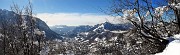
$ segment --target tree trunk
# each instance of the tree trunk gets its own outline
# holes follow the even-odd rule
[[[179,17],[180,13],[179,12],[180,10],[176,10],[178,9],[174,10],[176,18],[176,21],[178,25],[178,34],[180,31],[180,15]]]

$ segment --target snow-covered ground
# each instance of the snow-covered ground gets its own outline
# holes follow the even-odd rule
[[[118,30],[120,31],[111,31],[109,32],[116,33],[123,33],[128,31],[124,31]]]
[[[173,36],[175,37],[167,39],[171,41],[170,42],[163,52],[162,53],[158,53],[154,55],[180,55],[180,34],[176,35]]]

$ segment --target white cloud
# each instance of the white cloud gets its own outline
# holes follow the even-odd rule
[[[108,20],[110,21],[108,22],[114,22],[114,23],[118,21],[119,20],[115,19],[116,18],[108,15],[102,15],[90,13],[83,14],[77,13],[40,13],[35,16],[41,19],[46,22],[49,26],[56,25],[67,25],[71,26],[84,25],[93,25],[104,22]]]

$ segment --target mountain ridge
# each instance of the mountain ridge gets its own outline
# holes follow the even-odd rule
[[[12,11],[9,11],[5,9],[0,9],[0,23],[1,21],[0,27],[2,28],[3,25],[1,24],[4,23],[7,25],[5,26],[15,26],[13,27],[17,26],[19,21],[17,20],[20,18],[17,18],[19,15]],[[46,39],[57,39],[55,38],[59,39],[62,39],[62,37],[58,36],[60,35],[50,29],[46,23],[40,19],[35,17],[32,17],[36,19],[35,23],[35,27],[36,27],[42,31],[45,31],[46,35],[45,33],[46,37]],[[25,21],[27,22],[26,24],[28,27],[30,23],[30,19],[29,21],[27,15],[23,15],[24,18],[25,16]]]
[[[74,39],[84,41],[88,40],[93,41],[98,38],[100,39],[105,38],[111,38],[111,36],[118,36],[118,34],[130,29],[132,26],[130,23],[120,24],[113,24],[109,22],[103,22],[105,23],[101,23],[93,26],[85,25],[81,26],[72,26],[75,28],[70,29],[64,32],[67,34],[61,36],[63,36],[69,38],[69,37],[72,38],[76,38]],[[71,26],[64,26],[64,28],[62,28],[62,25],[57,25],[53,27],[50,27],[53,31],[58,32],[60,31],[58,30],[68,29],[66,28],[73,27]],[[63,33],[58,33],[61,34],[65,34]],[[61,27],[60,29],[58,28]]]

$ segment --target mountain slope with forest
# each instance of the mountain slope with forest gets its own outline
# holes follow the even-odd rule
[[[17,18],[19,15],[12,11],[10,11],[3,9],[4,10],[0,9],[0,22],[1,22],[0,26],[1,28],[6,27],[12,27],[17,28],[17,27],[19,20],[18,19],[20,18]],[[38,18],[34,17],[35,21],[36,19],[35,23],[35,27],[36,27],[40,30],[45,32],[46,34],[46,39],[53,39],[57,38],[58,39],[62,39],[62,37],[60,37],[60,35],[55,32],[51,30],[45,22]],[[27,23],[28,24],[25,24],[29,26],[30,22],[30,20],[28,20],[27,15],[24,15],[24,17],[27,17],[25,19]]]

